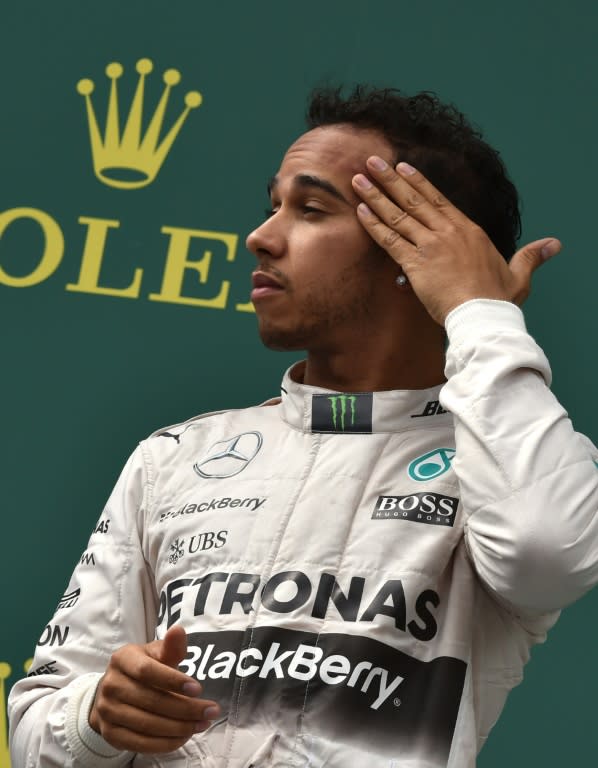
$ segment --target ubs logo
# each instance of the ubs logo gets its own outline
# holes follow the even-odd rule
[[[251,431],[217,442],[211,446],[206,457],[192,466],[194,470],[201,478],[227,478],[235,475],[243,471],[256,455],[262,446],[263,440],[262,434],[256,431]]]

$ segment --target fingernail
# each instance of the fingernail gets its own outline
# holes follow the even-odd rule
[[[369,164],[375,169],[379,171],[384,171],[389,167],[387,163],[381,158],[377,156],[373,156],[369,158]]]
[[[358,174],[354,177],[354,181],[357,186],[361,188],[366,189],[372,188],[372,184],[366,176],[362,174]]]
[[[401,174],[408,176],[412,175],[417,172],[413,166],[403,161],[398,164],[397,169]]]
[[[215,706],[210,706],[204,710],[203,714],[206,719],[212,720],[217,718],[220,714],[220,709]]]
[[[561,248],[561,244],[555,240],[551,240],[542,247],[540,251],[541,255],[544,259],[548,259],[557,254]]]
[[[360,203],[357,207],[358,212],[365,216],[373,216],[373,213],[369,207],[364,203]]]
[[[202,687],[199,683],[192,681],[183,684],[182,689],[183,693],[188,696],[195,697],[200,696],[202,692]]]

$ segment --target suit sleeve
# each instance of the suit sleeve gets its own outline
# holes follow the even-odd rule
[[[506,301],[476,300],[461,305],[448,315],[446,326],[449,342],[446,369],[447,383],[441,391],[441,404],[454,415],[456,450],[453,466],[459,480],[466,517],[465,534],[467,549],[480,578],[499,601],[521,616],[536,616],[558,610],[577,599],[598,582],[598,451],[586,437],[575,432],[566,412],[549,389],[551,374],[545,355],[527,332],[521,310]]]
[[[130,765],[134,756],[114,749],[89,727],[87,718],[99,680],[113,652],[126,643],[144,643],[153,639],[156,622],[157,600],[150,570],[142,551],[143,514],[149,485],[141,451],[139,447],[127,462],[51,620],[43,631],[37,646],[29,676],[15,684],[9,698],[9,709],[12,762],[20,768],[118,768]]]

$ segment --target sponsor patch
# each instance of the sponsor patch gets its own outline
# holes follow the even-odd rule
[[[270,626],[257,626],[248,631],[188,632],[187,655],[178,668],[201,683],[210,697],[218,701],[225,717],[232,709],[237,727],[265,727],[293,734],[299,728],[309,734],[318,766],[331,763],[318,750],[337,742],[356,749],[361,756],[369,746],[374,754],[371,761],[355,761],[355,765],[387,765],[399,754],[413,763],[438,766],[447,764],[467,668],[465,661],[446,656],[420,660],[405,649],[399,649],[370,637],[351,634],[302,631]]]
[[[52,646],[56,645],[63,646],[67,639],[70,631],[70,626],[65,626],[48,624],[44,629],[38,642],[38,646],[42,646],[47,645]]]
[[[75,605],[79,598],[81,592],[80,587],[76,589],[63,595],[58,604],[57,609],[58,610],[71,607]]]
[[[217,442],[211,446],[207,455],[193,466],[194,471],[202,478],[225,478],[233,476],[244,470],[257,454],[263,444],[263,438],[260,432],[251,431]]]
[[[287,614],[298,611],[317,619],[324,619],[329,612],[346,622],[385,622],[388,626],[422,641],[430,641],[435,637],[438,628],[435,613],[440,603],[440,596],[432,589],[426,589],[416,594],[407,594],[402,579],[394,578],[381,582],[358,575],[338,581],[334,574],[323,572],[315,583],[301,570],[274,572],[262,586],[260,574],[216,571],[194,578],[188,577],[175,579],[169,582],[160,594],[158,625],[165,623],[168,628],[178,621],[191,622],[193,617],[205,615],[247,615],[261,607],[261,613]],[[185,551],[185,541],[176,539],[175,546],[179,559]]]
[[[168,563],[175,565],[186,553],[193,554],[200,552],[204,552],[213,549],[219,549],[223,547],[226,542],[228,534],[228,530],[222,530],[217,532],[208,531],[195,534],[188,539],[180,538],[176,538],[170,547],[170,554],[168,558]]]
[[[179,517],[207,511],[214,511],[224,509],[242,508],[253,512],[258,510],[265,502],[267,498],[251,497],[241,498],[224,497],[214,498],[208,501],[202,501],[187,503],[174,509],[161,513],[159,519],[159,523]]]
[[[372,433],[372,409],[373,397],[372,393],[358,393],[356,394],[336,394],[330,395],[318,394],[312,396],[312,433]]]
[[[426,491],[402,496],[379,496],[372,514],[372,519],[379,520],[405,520],[426,524],[448,526],[453,527],[459,502],[457,498]]]
[[[36,668],[28,673],[26,677],[31,677],[43,674],[57,674],[58,670],[56,666],[56,660],[52,660]]]
[[[421,413],[413,414],[410,418],[416,418],[423,417],[446,414],[447,412],[441,405],[438,400],[427,401]]]
[[[440,476],[446,472],[451,468],[451,463],[456,453],[455,449],[449,448],[437,448],[427,453],[418,457],[411,462],[408,467],[408,474],[410,478],[418,482],[425,482]]]

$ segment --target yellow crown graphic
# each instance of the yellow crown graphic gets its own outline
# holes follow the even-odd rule
[[[139,79],[122,135],[120,129],[117,80],[123,75],[123,66],[115,61],[106,67],[106,75],[111,81],[104,135],[102,137],[91,98],[95,86],[92,80],[82,78],[77,85],[78,92],[85,97],[95,176],[106,185],[122,189],[134,189],[149,185],[156,177],[162,165],[191,109],[198,107],[202,101],[201,93],[192,90],[186,94],[184,110],[161,141],[160,137],[171,90],[180,82],[181,76],[176,69],[168,69],[163,74],[164,90],[146,131],[142,137],[143,112],[146,76],[153,71],[153,62],[145,58],[137,61],[136,68]]]
[[[0,768],[10,768],[10,757],[8,745],[7,723],[6,712],[6,701],[5,682],[9,677],[12,671],[10,665],[5,662],[0,662]]]
[[[0,662],[0,768],[11,768],[10,753],[8,745],[8,738],[6,708],[6,698],[5,681],[10,677],[12,670],[9,664],[5,662]],[[27,659],[22,667],[27,674],[31,666],[32,659]]]

